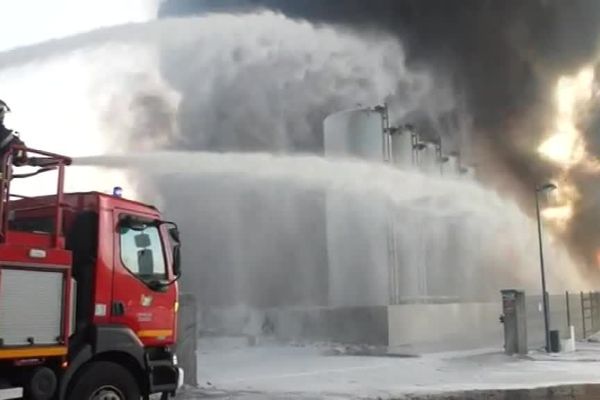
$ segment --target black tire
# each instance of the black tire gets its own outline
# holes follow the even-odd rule
[[[74,379],[69,395],[67,396],[68,400],[140,400],[141,395],[139,386],[132,373],[119,364],[105,361],[97,361],[84,366]]]
[[[50,369],[46,367],[38,367],[32,371],[25,386],[24,385],[25,398],[31,400],[48,400],[52,399],[57,387],[57,378],[54,372]]]

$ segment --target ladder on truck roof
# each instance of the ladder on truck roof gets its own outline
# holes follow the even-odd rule
[[[4,172],[0,178],[0,242],[6,242],[8,229],[9,217],[9,202],[11,198],[26,198],[26,197],[11,193],[11,180],[18,178],[26,178],[38,175],[42,173],[55,170],[58,171],[55,197],[54,212],[55,223],[54,226],[53,243],[54,247],[60,247],[61,243],[63,215],[64,183],[64,175],[65,167],[71,164],[71,158],[58,154],[31,148],[21,145],[14,145],[3,155],[0,166]],[[37,168],[35,171],[23,174],[13,174],[13,165],[14,155],[18,152],[24,152],[27,157],[27,161],[22,165]],[[32,210],[46,208],[47,206],[30,207],[28,210]],[[30,157],[32,154],[37,156]]]

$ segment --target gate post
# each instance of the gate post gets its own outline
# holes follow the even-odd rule
[[[181,294],[179,301],[178,324],[177,353],[179,365],[184,371],[184,384],[196,387],[198,386],[197,379],[197,344],[198,340],[197,327],[197,306],[195,296],[191,294]]]
[[[526,315],[525,292],[517,290],[501,290],[503,313],[501,320],[504,325],[505,353],[510,355],[516,353],[524,355],[528,353]]]

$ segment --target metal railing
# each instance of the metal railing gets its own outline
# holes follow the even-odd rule
[[[20,145],[13,145],[9,150],[4,153],[1,166],[2,170],[2,175],[0,178],[0,225],[1,229],[0,234],[0,241],[6,242],[7,236],[9,219],[8,217],[9,209],[8,205],[11,197],[25,197],[11,193],[11,181],[16,178],[26,178],[37,175],[44,172],[54,170],[58,171],[54,206],[54,215],[55,221],[54,228],[53,243],[56,248],[60,246],[62,234],[64,189],[64,179],[65,167],[71,164],[72,160],[69,157]],[[22,152],[26,154],[27,158],[23,165],[38,168],[33,172],[19,175],[13,173],[13,167],[18,167],[13,163],[14,157],[17,152]],[[31,154],[39,156],[40,157],[29,157]],[[47,208],[48,204],[38,208]]]
[[[565,332],[568,332],[570,326],[574,326],[577,334],[577,338],[585,339],[600,331],[600,292],[596,292],[592,291],[588,292],[572,292],[566,291],[562,301],[559,296],[555,295],[551,296],[551,311],[553,311],[553,318],[558,319],[560,323],[553,324],[553,329],[561,329],[566,328]],[[566,327],[562,326],[566,323]]]
[[[586,338],[600,331],[600,292],[580,292],[581,318],[582,330],[583,338]],[[568,298],[568,291],[567,296]]]

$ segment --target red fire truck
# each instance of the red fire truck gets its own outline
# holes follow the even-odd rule
[[[151,394],[162,393],[163,400],[173,395],[182,381],[182,372],[178,367],[174,351],[178,305],[177,281],[180,276],[180,240],[176,224],[163,220],[155,207],[112,195],[94,192],[65,194],[63,190],[65,167],[72,163],[66,156],[17,146],[14,150],[28,153],[27,168],[13,167],[11,151],[2,158],[3,178],[0,183],[0,400],[24,397],[33,400],[131,400],[148,399]],[[57,173],[56,194],[38,197],[23,197],[11,192],[11,182],[52,170]]]

